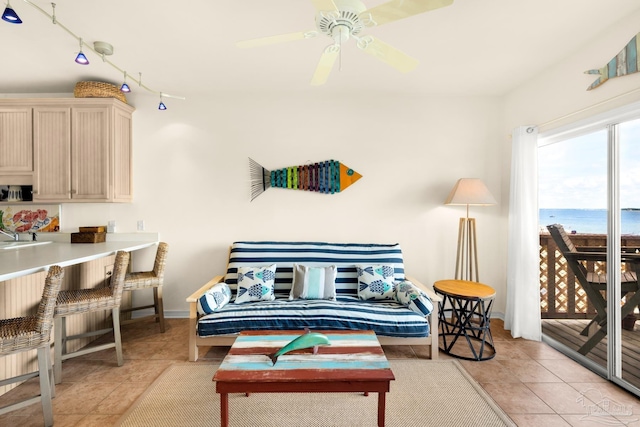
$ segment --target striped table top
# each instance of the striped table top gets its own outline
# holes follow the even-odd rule
[[[376,336],[373,331],[313,331],[327,335],[331,345],[318,347],[318,353],[314,355],[312,348],[297,350],[280,356],[275,366],[267,355],[273,354],[294,339],[305,333],[304,331],[243,331],[237,338],[214,376],[213,381],[239,382],[252,381],[276,382],[343,381],[357,380],[364,381],[389,381],[395,379],[388,362]]]

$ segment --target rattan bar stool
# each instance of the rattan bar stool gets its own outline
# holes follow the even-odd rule
[[[64,274],[62,268],[56,265],[50,267],[46,278],[42,297],[36,315],[0,320],[0,357],[30,350],[37,349],[38,371],[6,379],[0,381],[0,387],[14,383],[25,381],[39,375],[40,385],[40,395],[0,408],[0,415],[28,406],[38,401],[42,404],[45,426],[53,426],[52,398],[55,394],[55,390],[50,353],[50,338],[56,301]]]
[[[55,345],[54,358],[54,375],[56,384],[60,383],[62,378],[62,361],[71,358],[110,348],[116,348],[118,366],[122,366],[123,362],[119,317],[119,312],[125,275],[131,254],[124,251],[118,251],[116,255],[113,272],[108,286],[99,288],[66,290],[60,291],[57,300],[54,317],[54,341]],[[70,336],[66,336],[66,317],[78,314],[92,312],[102,310],[111,310],[112,314],[113,327]],[[66,343],[70,340],[105,334],[113,329],[114,342],[81,349],[70,353],[66,353]]]
[[[151,316],[155,318],[160,325],[160,331],[164,334],[165,328],[162,291],[164,276],[164,272],[169,245],[164,242],[160,242],[157,249],[153,270],[144,272],[136,272],[128,273],[125,278],[124,287],[124,291],[132,291],[153,288],[153,292],[154,304],[121,309],[121,313],[125,313],[154,307],[155,314]],[[145,316],[139,318],[124,320],[120,323],[125,324],[147,319],[150,316]]]

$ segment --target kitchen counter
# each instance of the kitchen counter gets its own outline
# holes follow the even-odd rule
[[[52,265],[59,265],[63,267],[87,262],[114,254],[121,249],[129,252],[153,246],[158,243],[158,233],[132,233],[125,236],[108,236],[106,243],[72,243],[52,241],[52,243],[15,249],[7,249],[0,251],[0,282],[19,277],[47,270]]]
[[[104,285],[112,268],[116,252],[120,250],[131,252],[146,269],[152,264],[159,237],[159,233],[140,232],[136,233],[108,233],[104,243],[70,243],[70,233],[39,233],[36,240],[48,243],[35,246],[21,247],[17,249],[0,249],[0,319],[7,319],[36,313],[42,294],[48,268],[53,265],[59,265],[64,268],[65,276],[60,289],[85,289]],[[36,349],[27,353],[10,355],[0,358],[0,378],[32,372],[37,369]],[[105,310],[71,317],[67,319],[67,333],[72,335],[85,333],[95,329],[95,325],[107,325],[106,320],[111,311]],[[90,343],[94,336],[67,343],[67,351],[72,352]],[[14,385],[0,386],[0,396],[10,390]],[[122,295],[122,305],[130,304],[131,295]],[[31,235],[21,233],[20,238],[23,242],[30,240]]]

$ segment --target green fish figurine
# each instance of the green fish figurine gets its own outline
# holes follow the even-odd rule
[[[317,354],[318,345],[331,345],[328,337],[323,334],[307,331],[306,333],[294,339],[269,357],[274,365],[276,364],[278,357],[292,351],[302,349],[314,347],[313,354]]]

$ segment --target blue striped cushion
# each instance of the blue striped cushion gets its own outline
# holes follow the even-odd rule
[[[358,300],[357,297],[338,297],[338,301],[318,300],[298,300],[278,299],[274,301],[264,301],[242,305],[228,304],[212,314],[200,318],[198,324],[198,334],[203,337],[224,334],[234,334],[244,330],[280,330],[285,329],[302,330],[306,328],[318,330],[372,330],[379,335],[394,337],[429,337],[429,323],[425,317],[393,301],[384,301],[366,302]]]
[[[235,293],[237,282],[237,269],[243,266],[248,267],[261,266],[273,264],[277,265],[275,284],[275,291],[276,297],[285,297],[289,295],[292,284],[293,270],[294,263],[317,267],[335,264],[338,268],[336,282],[336,292],[338,296],[343,295],[356,296],[358,287],[356,264],[380,264],[389,265],[394,268],[394,281],[401,281],[405,279],[402,252],[399,244],[352,244],[313,242],[286,242],[260,241],[252,242],[234,242],[231,248],[225,281]]]

